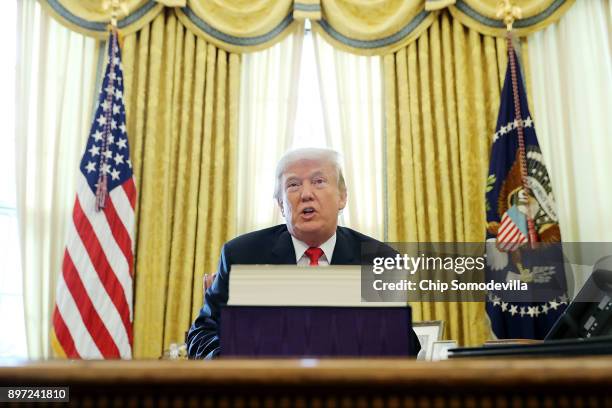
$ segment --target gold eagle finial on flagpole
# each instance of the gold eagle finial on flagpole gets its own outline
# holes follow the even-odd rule
[[[512,31],[513,24],[515,20],[522,18],[522,10],[520,7],[512,5],[511,0],[501,0],[498,5],[496,16],[498,19],[502,19],[506,25],[507,31]]]
[[[125,4],[123,0],[105,0],[102,6],[104,11],[110,10],[110,25],[112,29],[117,30],[118,26],[117,20],[119,16],[126,16],[129,14],[129,10],[127,4]]]

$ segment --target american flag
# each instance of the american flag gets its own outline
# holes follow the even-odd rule
[[[132,240],[136,191],[130,158],[126,126],[122,65],[117,33],[113,31],[110,36],[108,51],[108,60],[95,115],[77,177],[77,190],[72,216],[67,228],[67,239],[61,273],[58,278],[55,306],[52,319],[53,330],[52,339],[53,347],[58,355],[70,358],[94,359],[117,358],[129,359],[132,355],[133,285],[133,253]]]
[[[511,252],[517,249],[523,244],[528,242],[528,236],[526,223],[522,222],[523,220],[518,217],[513,217],[512,209],[503,214],[497,236],[497,247],[501,250],[507,252]]]

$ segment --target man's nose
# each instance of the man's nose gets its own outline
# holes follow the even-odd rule
[[[309,201],[313,199],[314,198],[313,193],[313,187],[310,183],[306,182],[302,184],[301,195],[300,197],[302,201]]]

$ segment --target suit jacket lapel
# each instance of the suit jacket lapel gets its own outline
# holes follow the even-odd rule
[[[272,255],[273,259],[272,264],[296,264],[295,251],[289,232],[285,228],[285,230],[281,232],[272,251]]]
[[[332,257],[331,264],[336,265],[348,265],[359,264],[359,260],[353,250],[352,240],[347,235],[341,227],[337,227],[336,243]]]

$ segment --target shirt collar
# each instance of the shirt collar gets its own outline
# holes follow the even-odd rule
[[[328,263],[331,264],[331,261],[337,237],[335,232],[326,242],[319,246],[323,251],[326,257]],[[291,235],[296,257],[296,264],[301,259],[305,252],[309,247],[307,244],[299,240],[292,235]]]

